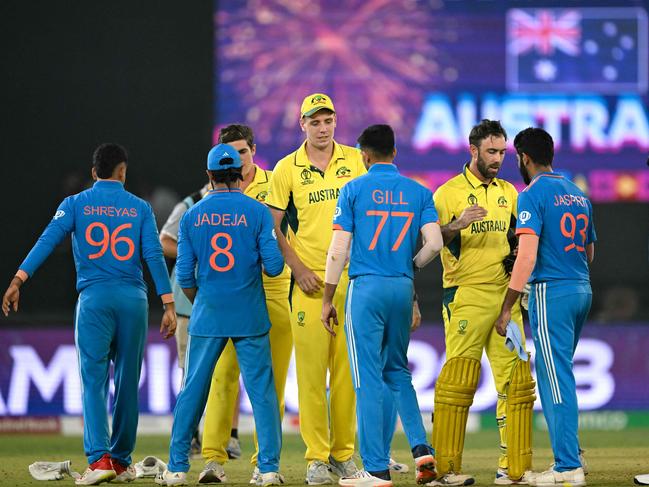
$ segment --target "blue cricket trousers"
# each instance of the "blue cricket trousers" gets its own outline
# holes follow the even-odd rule
[[[345,326],[352,377],[357,397],[357,419],[361,457],[366,471],[375,472],[388,470],[390,444],[394,430],[395,404],[411,447],[428,444],[408,364],[407,354],[412,316],[413,281],[406,277],[389,277],[366,275],[357,277],[350,281],[347,296]],[[393,396],[393,405],[384,399],[386,389]]]
[[[75,335],[81,379],[84,425],[84,450],[89,462],[93,463],[107,453],[114,459],[125,465],[131,465],[131,454],[135,446],[138,421],[138,392],[140,375],[147,330],[148,312],[147,296],[144,290],[127,284],[116,284],[96,283],[83,290],[79,295],[75,312]],[[112,427],[112,434],[109,435],[107,408],[109,385],[109,370],[111,360],[114,364],[114,384],[115,388]]]
[[[281,435],[281,422],[273,375],[269,337],[267,333],[260,336],[232,338],[245,387],[252,405],[259,447],[257,465],[261,473],[278,472],[282,440]],[[170,445],[170,460],[167,469],[172,472],[186,472],[190,469],[189,456],[192,435],[199,423],[206,404],[214,368],[229,338],[221,337],[203,337],[190,334],[187,347],[183,385],[176,402]]]
[[[532,285],[529,302],[529,317],[536,350],[535,358],[537,381],[544,414],[548,426],[551,443],[555,459],[555,470],[561,472],[575,469],[581,466],[579,458],[578,423],[578,408],[575,379],[572,368],[574,354],[583,325],[590,309],[592,297],[589,286],[572,286],[568,289],[558,281],[550,281]]]

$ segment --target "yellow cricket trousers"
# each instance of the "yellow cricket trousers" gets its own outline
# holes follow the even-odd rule
[[[353,455],[355,443],[356,415],[355,394],[352,383],[344,326],[345,300],[348,284],[348,277],[346,271],[341,278],[333,302],[337,312],[339,324],[334,338],[327,332],[320,319],[322,308],[322,291],[310,297],[302,291],[296,283],[292,286],[291,307],[291,321],[295,351],[299,407],[300,431],[307,448],[304,458],[309,462],[317,460],[327,462],[330,455],[337,461],[346,461]],[[327,374],[329,370],[329,398],[327,392]],[[324,280],[324,272],[317,272],[320,277]]]

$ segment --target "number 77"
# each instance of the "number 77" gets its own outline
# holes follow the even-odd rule
[[[369,216],[380,216],[382,220],[380,220],[368,249],[371,250],[375,249],[379,236],[383,229],[387,221],[388,217],[400,217],[407,218],[391,250],[394,251],[398,250],[412,222],[414,216],[414,212],[393,211],[391,212],[380,210],[367,210],[366,215]]]

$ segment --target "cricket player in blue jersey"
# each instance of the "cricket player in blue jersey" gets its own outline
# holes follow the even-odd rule
[[[262,269],[271,278],[283,272],[284,261],[276,241],[271,214],[265,205],[243,194],[240,188],[242,177],[242,162],[237,150],[229,144],[218,144],[208,153],[207,172],[212,188],[203,199],[187,210],[180,223],[176,279],[193,306],[190,321],[183,385],[175,406],[168,469],[155,480],[161,485],[183,485],[187,483],[186,474],[190,467],[188,460],[192,435],[198,424],[206,405],[214,368],[229,339],[233,342],[246,389],[252,404],[259,446],[258,464],[262,485],[279,485],[282,480],[278,472],[281,447],[281,428],[278,401],[274,384],[269,337],[270,323],[262,283]]]
[[[349,358],[357,400],[357,415],[360,449],[364,469],[351,476],[340,478],[339,484],[345,486],[357,485],[387,487],[392,485],[389,468],[391,439],[394,429],[394,415],[389,413],[390,406],[383,397],[384,392],[392,394],[415,459],[417,483],[426,483],[436,478],[434,451],[428,443],[408,365],[407,352],[411,327],[414,290],[414,267],[420,268],[437,256],[442,247],[442,238],[431,192],[411,179],[401,176],[393,162],[396,154],[394,132],[389,125],[373,125],[364,130],[358,139],[363,161],[370,172],[349,182],[342,188],[333,220],[334,231],[327,258],[323,304],[321,319],[326,329],[335,336],[334,325],[338,325],[337,312],[331,302],[345,264],[351,241],[351,253],[345,322]],[[423,234],[424,246],[414,259],[419,232]]]
[[[589,275],[589,263],[593,262],[595,235],[591,202],[575,184],[552,171],[554,149],[552,137],[541,128],[526,128],[513,139],[520,170],[527,187],[519,196],[516,233],[519,237],[519,248],[508,290],[495,326],[500,334],[504,336],[511,316],[511,309],[528,281],[531,285],[529,304],[529,318],[536,349],[536,367],[538,386],[555,459],[553,467],[546,472],[528,475],[529,485],[548,486],[561,485],[586,486],[578,439],[578,409],[575,379],[572,368],[574,354],[582,328],[590,309],[592,296]]]
[[[92,175],[96,182],[92,188],[64,199],[51,221],[19,268],[3,298],[3,311],[6,316],[11,308],[17,312],[20,297],[19,288],[43,263],[55,248],[67,235],[72,234],[73,253],[77,274],[77,288],[79,296],[75,312],[75,335],[81,379],[84,426],[84,449],[90,465],[81,478],[76,480],[76,485],[95,485],[105,481],[127,482],[136,478],[131,462],[131,454],[135,445],[138,417],[138,387],[148,323],[147,288],[143,279],[142,258],[146,261],[157,290],[165,307],[160,329],[165,339],[174,335],[176,320],[173,298],[151,205],[124,189],[127,166],[127,152],[118,144],[102,144],[94,151]],[[110,361],[114,362],[114,381],[115,391],[112,428],[110,436],[106,411],[108,396]]]

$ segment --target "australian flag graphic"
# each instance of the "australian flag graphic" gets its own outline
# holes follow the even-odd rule
[[[649,59],[647,29],[647,13],[643,8],[629,7],[611,8],[531,9],[512,9],[507,12],[507,82],[509,90],[524,91],[542,91],[546,92],[575,90],[606,94],[623,91],[646,93]]]

